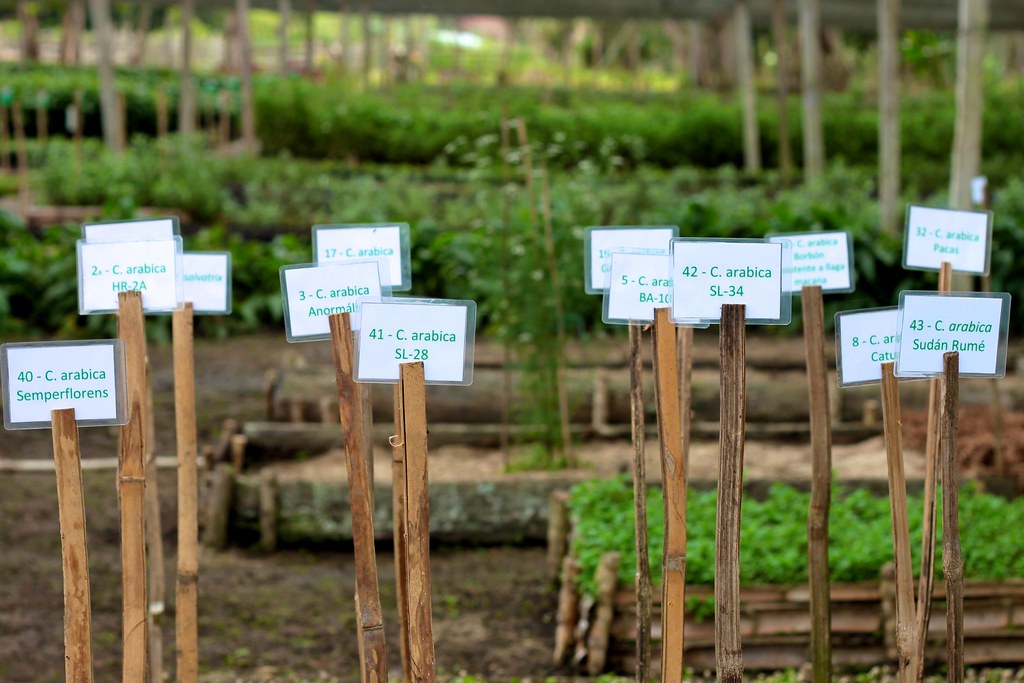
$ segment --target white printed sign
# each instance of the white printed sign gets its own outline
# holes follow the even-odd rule
[[[51,410],[73,408],[79,426],[119,425],[126,423],[123,344],[120,340],[86,341],[4,344],[0,348],[0,372],[2,376],[4,423],[8,430],[51,427]]]
[[[820,286],[824,292],[850,292],[854,290],[852,238],[848,231],[827,231],[825,232],[780,234],[769,236],[769,241],[776,242],[783,240],[789,240],[792,250],[789,284],[789,291],[799,293],[804,286]]]
[[[611,254],[624,249],[668,253],[670,242],[678,233],[678,228],[674,226],[657,226],[653,227],[590,227],[586,229],[584,258],[585,272],[585,291],[589,294],[602,294],[608,286]]]
[[[359,330],[361,307],[368,302],[380,302],[383,296],[390,296],[390,290],[385,283],[388,278],[384,260],[315,265],[307,264],[281,267],[282,297],[286,327],[286,338],[290,342],[325,340],[331,338],[329,318],[334,313],[349,312],[353,331]]]
[[[981,294],[971,293],[943,293],[916,291],[905,291],[900,293],[899,310],[899,335],[895,373],[899,377],[933,377],[942,374],[943,355],[947,352],[959,352],[960,377],[1003,377],[1005,371],[1010,295],[1006,293]]]
[[[388,284],[393,291],[405,291],[411,288],[410,236],[408,223],[394,224],[346,225],[318,225],[313,227],[314,261],[318,264],[374,259],[385,259],[390,277]]]
[[[183,273],[183,301],[193,303],[193,311],[197,314],[229,314],[231,310],[231,255],[227,252],[185,252],[182,259]]]
[[[614,252],[610,258],[610,284],[604,295],[604,323],[623,324],[653,321],[655,308],[672,306],[671,258],[669,254]]]
[[[156,240],[170,240],[179,234],[177,218],[161,218],[88,224],[82,225],[82,236],[85,241],[90,243],[107,242],[130,242]]]
[[[361,382],[382,383],[395,383],[399,380],[400,364],[420,361],[424,363],[425,380],[427,384],[468,385],[472,383],[476,316],[476,305],[474,301],[462,300],[391,299],[380,303],[364,303],[362,314],[363,323],[359,333],[356,351],[356,379]]]
[[[789,324],[791,316],[791,297],[784,283],[784,272],[789,263],[789,245],[787,241],[773,242],[759,240],[729,239],[710,240],[689,238],[679,238],[672,241],[673,320],[678,323],[720,322],[722,304],[745,304],[747,324]]]
[[[908,269],[939,270],[943,262],[950,262],[953,271],[987,275],[989,270],[991,243],[991,214],[987,212],[958,211],[920,206],[909,206],[907,217],[904,244],[904,267]]]
[[[898,341],[898,307],[888,307],[875,309],[841,312],[835,316],[837,381],[840,387],[881,382],[881,363],[896,361],[896,345]]]
[[[174,311],[182,300],[181,257],[181,237],[168,240],[133,242],[106,242],[90,243],[80,239],[77,243],[79,310],[82,315],[117,312],[118,307],[118,293],[126,291],[141,291],[143,310],[148,313]]]

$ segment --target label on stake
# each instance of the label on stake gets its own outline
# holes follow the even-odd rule
[[[334,313],[349,312],[352,331],[358,331],[360,324],[362,306],[368,302],[379,302],[385,296],[390,296],[389,279],[385,260],[379,260],[323,264],[304,264],[283,266],[280,271],[287,341],[292,342],[327,340],[331,338],[329,318]]]
[[[881,363],[896,361],[896,345],[899,339],[898,330],[898,307],[843,311],[835,315],[836,366],[838,387],[848,387],[864,384],[879,383],[881,379]]]
[[[169,240],[129,242],[101,242],[93,243],[77,240],[79,311],[82,315],[118,312],[118,293],[125,291],[141,291],[144,313],[168,313],[178,308],[183,296],[182,270],[181,266],[182,242],[180,236]]]
[[[602,294],[607,289],[610,270],[610,257],[613,252],[624,250],[639,250],[651,253],[669,253],[670,241],[678,235],[678,228],[674,226],[647,226],[626,227],[611,226],[607,227],[586,227],[584,242],[584,273],[585,291],[589,294]]]
[[[390,279],[386,283],[392,291],[407,291],[411,288],[410,232],[408,223],[381,223],[377,224],[362,224],[314,225],[312,232],[314,262],[319,264],[385,259]]]
[[[0,381],[3,391],[4,426],[9,430],[50,428],[51,424],[51,410],[73,408],[78,426],[122,425],[127,422],[123,342],[119,340],[99,340],[95,341],[15,343],[0,345]]]
[[[853,250],[851,234],[847,231],[824,231],[826,232],[788,233],[769,235],[768,240],[772,242],[788,240],[792,248],[791,265],[789,272],[789,291],[799,294],[804,286],[820,286],[824,292],[854,292]]]
[[[192,302],[194,314],[230,314],[232,305],[231,290],[231,254],[227,252],[185,252],[182,259],[183,271],[183,301]]]
[[[899,335],[895,372],[898,377],[936,377],[942,374],[942,358],[944,353],[954,351],[959,352],[960,377],[1001,377],[1005,374],[1010,298],[1009,293],[996,293],[905,291],[899,294]]]
[[[426,384],[471,385],[473,376],[476,312],[476,302],[468,300],[450,300],[406,298],[391,298],[379,303],[363,304],[362,323],[356,346],[356,381],[371,383],[398,383],[401,364],[420,361],[424,363]]]
[[[719,323],[722,304],[746,304],[746,324],[785,325],[791,320],[791,299],[786,274],[790,261],[790,245],[787,239],[776,242],[753,239],[720,239],[678,238],[672,241],[673,320],[679,324]]]
[[[166,218],[88,223],[82,225],[82,238],[88,243],[113,242],[129,242],[172,239],[180,234],[178,218],[170,217]]]
[[[611,259],[609,288],[604,291],[603,308],[603,321],[608,324],[627,324],[653,322],[656,308],[672,306],[671,256],[667,253],[651,253],[647,251],[624,250],[612,252]]]
[[[985,275],[989,273],[991,246],[992,214],[988,212],[959,211],[920,206],[909,206],[907,214],[904,244],[904,268],[922,270],[940,270],[943,262],[950,262],[953,271]]]

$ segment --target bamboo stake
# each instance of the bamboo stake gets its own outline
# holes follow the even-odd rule
[[[883,426],[887,456],[891,514],[893,533],[896,592],[896,631],[895,635],[900,683],[912,681],[913,671],[910,666],[915,627],[913,619],[914,597],[903,456],[902,426],[898,384],[894,374],[894,362],[882,363],[881,387],[883,414]]]
[[[916,640],[913,644],[912,663],[914,679],[919,683],[923,679],[925,651],[932,604],[932,590],[934,579],[934,572],[937,470],[938,472],[938,438],[940,403],[940,380],[930,380],[926,436],[921,559],[915,627]],[[939,273],[938,292],[950,292],[952,276],[951,264],[943,261]]]
[[[329,317],[339,402],[339,416],[344,434],[356,573],[356,599],[359,628],[361,680],[365,683],[387,681],[386,649],[375,554],[370,486],[365,458],[365,443],[362,431],[363,424],[360,398],[353,371],[353,341],[349,313],[336,313]]]
[[[404,401],[401,382],[395,384],[394,393],[394,415],[396,436],[391,439],[393,454],[392,479],[393,527],[396,586],[396,599],[399,623],[400,643],[400,651],[403,683],[411,683],[412,677],[409,636],[409,622],[410,618],[408,592],[408,548],[407,527],[407,502],[406,498],[407,476],[405,442]]]
[[[23,111],[20,101],[15,99],[12,106],[14,132],[16,145],[19,185],[19,202],[23,212],[27,213],[31,203],[30,193],[28,160]]]
[[[155,442],[156,436],[151,375],[151,368],[147,356],[146,365],[146,388],[144,421],[146,426],[146,473],[145,500],[147,564],[149,611],[149,674],[152,681],[163,681],[162,620],[165,609],[166,588],[162,539],[162,524],[159,499],[158,472],[156,465]]]
[[[942,564],[946,583],[947,621],[946,647],[947,657],[947,680],[953,683],[962,683],[964,679],[964,614],[963,607],[964,585],[964,573],[959,531],[958,498],[959,477],[957,444],[959,411],[959,355],[956,351],[943,354],[943,408],[941,421],[940,458],[942,466],[943,554]]]
[[[804,286],[801,293],[805,344],[806,349],[812,456],[811,500],[808,518],[808,571],[810,587],[811,651],[814,683],[829,683],[831,679],[831,620],[828,545],[829,515],[831,492],[831,431],[827,369],[824,347],[825,326],[822,290],[820,286]]]
[[[64,596],[64,631],[66,683],[93,683],[93,667],[91,645],[91,608],[86,524],[78,432],[74,409],[52,410],[52,439],[56,474],[58,507],[60,524]]]
[[[408,567],[409,632],[412,679],[418,683],[434,683],[436,679],[431,607],[429,552],[429,511],[427,457],[427,428],[425,402],[424,367],[422,362],[401,364],[400,368],[402,388],[406,446]]]
[[[118,486],[121,532],[123,648],[123,683],[138,683],[145,678],[148,647],[145,538],[145,468],[146,440],[144,418],[146,345],[141,293],[137,291],[119,292],[118,333],[125,344],[128,422],[120,428],[118,475]]]
[[[691,436],[692,412],[692,381],[693,359],[694,329],[687,325],[677,329],[677,351],[679,372],[680,376],[679,397],[682,445],[682,451],[684,474],[688,481],[689,469],[689,459]]]
[[[724,683],[743,683],[743,660],[740,627],[740,543],[742,496],[742,479],[745,438],[746,391],[745,360],[745,304],[724,304],[722,308],[720,325],[721,403],[720,451],[715,560],[715,649],[718,680]]]
[[[652,335],[657,406],[664,498],[665,529],[662,571],[662,648],[661,661],[662,681],[666,683],[680,683],[683,677],[685,626],[686,514],[687,483],[679,402],[680,391],[677,359],[676,328],[670,319],[670,308],[660,308],[656,311]]]
[[[198,683],[198,487],[194,357],[193,336],[193,304],[187,301],[181,309],[174,312],[172,319],[176,432],[178,459],[178,551],[175,614],[178,683]]]
[[[633,475],[636,561],[635,588],[637,601],[636,676],[637,683],[646,683],[649,675],[651,651],[651,585],[648,548],[646,506],[646,485],[645,430],[641,347],[642,327],[636,324],[629,324],[629,337],[631,419],[633,454]]]
[[[375,505],[375,469],[373,435],[372,390],[372,384],[360,384],[359,389],[359,398],[361,405],[361,412],[363,423],[362,431],[363,437],[363,455],[367,470],[370,511],[372,516]]]

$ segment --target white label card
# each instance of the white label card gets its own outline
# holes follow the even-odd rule
[[[602,294],[608,286],[611,265],[610,258],[612,253],[623,249],[647,251],[653,253],[669,253],[670,241],[679,234],[676,226],[656,226],[654,227],[590,227],[586,229],[584,258],[585,272],[585,291],[590,294]]]
[[[904,267],[908,269],[929,270],[940,270],[943,262],[950,262],[953,271],[987,275],[989,270],[991,245],[991,212],[981,212],[959,211],[919,206],[910,206],[907,215],[904,245]]]
[[[474,301],[461,300],[391,299],[380,303],[364,304],[362,313],[363,323],[359,333],[356,351],[356,379],[361,382],[394,383],[398,382],[401,364],[420,361],[424,363],[425,380],[427,384],[468,385],[472,383],[476,316],[476,305]]]
[[[120,291],[141,291],[143,310],[148,313],[165,313],[175,310],[182,300],[183,290],[180,261],[182,251],[180,236],[169,240],[133,242],[108,242],[88,243],[81,239],[77,243],[79,300],[79,310],[82,315],[117,312]]]
[[[825,232],[783,234],[768,236],[769,241],[776,242],[788,239],[792,248],[789,288],[790,292],[799,293],[804,286],[820,286],[824,292],[851,292],[854,288],[852,239],[850,233],[845,231],[829,231]]]
[[[331,338],[329,318],[333,313],[349,312],[353,332],[359,330],[361,307],[368,302],[378,302],[391,293],[386,283],[388,278],[385,260],[375,260],[317,265],[307,264],[281,267],[282,296],[286,329],[286,338],[290,342],[325,340]]]
[[[838,387],[844,387],[881,382],[881,363],[896,361],[896,345],[899,339],[898,330],[898,307],[888,307],[875,309],[841,312],[835,316],[837,371]]]
[[[982,294],[961,292],[947,293],[905,291],[900,293],[899,308],[899,334],[895,375],[902,377],[936,377],[942,374],[943,355],[947,352],[959,352],[960,377],[1002,377],[1005,373],[1010,297],[1007,293]]]
[[[772,242],[759,240],[731,239],[710,240],[689,238],[679,238],[672,241],[673,320],[678,323],[720,322],[722,304],[745,304],[747,324],[789,324],[791,316],[791,296],[784,285],[785,271],[789,264],[789,245],[788,241]]]
[[[119,425],[126,423],[123,344],[120,340],[104,341],[24,343],[3,345],[0,349],[0,371],[2,375],[4,422],[7,429],[49,428],[51,424],[51,411],[55,409],[74,408],[79,426]]]
[[[90,243],[107,242],[128,242],[158,240],[170,240],[179,234],[178,222],[177,218],[151,219],[108,222],[104,223],[82,224],[82,236],[85,241]]]
[[[972,202],[976,205],[983,205],[986,200],[987,188],[988,182],[986,176],[977,176],[972,178],[971,185]]]
[[[395,224],[345,225],[318,225],[313,227],[314,261],[318,264],[374,259],[386,259],[390,280],[386,283],[394,291],[405,291],[411,288],[410,236],[408,224]]]
[[[194,314],[229,314],[231,310],[231,255],[227,252],[185,252],[183,256],[183,301],[192,302]]]
[[[669,254],[657,254],[614,252],[610,258],[610,277],[609,286],[604,295],[604,323],[623,324],[653,321],[655,308],[672,306],[671,258]]]

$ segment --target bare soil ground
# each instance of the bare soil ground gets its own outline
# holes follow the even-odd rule
[[[202,669],[208,680],[357,680],[352,551],[350,547],[288,549],[270,556],[244,550],[204,553],[201,560],[200,647]],[[431,554],[437,662],[445,675],[466,672],[495,679],[539,678],[558,673],[549,663],[556,598],[546,578],[544,548],[440,548]],[[0,476],[0,680],[11,683],[63,681],[62,601],[60,544],[53,473],[5,473]],[[286,345],[280,334],[198,344],[196,360],[200,442],[214,442],[223,418],[262,419],[264,371],[280,364],[282,353],[300,354],[311,363],[331,363],[327,344]],[[120,670],[120,593],[118,512],[113,470],[84,473],[90,552],[96,680],[116,680]],[[809,476],[809,449],[806,445],[749,443],[746,456],[749,478],[800,479]],[[163,633],[166,670],[173,680],[173,593],[175,560],[175,470],[166,468],[159,476],[168,587]],[[505,465],[500,453],[453,446],[431,452],[432,479],[499,477]],[[159,455],[175,452],[170,348],[151,348]],[[884,451],[878,438],[834,450],[834,465],[842,478],[885,477]],[[628,468],[629,443],[584,444],[579,450],[585,465],[578,478],[610,475]],[[46,459],[52,457],[49,431],[0,432],[0,459]],[[393,564],[388,546],[377,548],[392,671],[398,671]],[[81,430],[84,459],[116,456],[116,430],[97,428]],[[292,476],[342,477],[343,465],[337,452],[290,466]],[[691,455],[691,477],[712,480],[717,474],[717,443],[697,443]],[[1020,454],[1021,417],[1010,416],[1006,430]],[[908,477],[924,469],[918,452],[909,452]],[[656,443],[648,444],[649,472],[657,478]],[[983,416],[977,416],[974,431],[982,431]],[[391,468],[381,464],[376,470],[386,477]],[[907,444],[920,448],[911,435]]]

